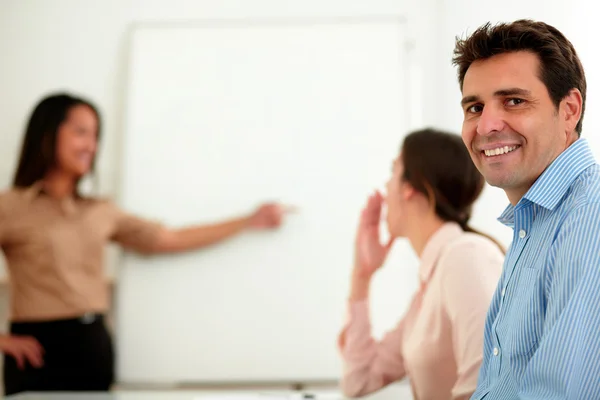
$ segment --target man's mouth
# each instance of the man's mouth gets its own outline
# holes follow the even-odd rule
[[[520,145],[514,145],[510,146],[500,146],[496,148],[481,151],[484,153],[486,157],[495,157],[497,156],[506,154],[514,151],[521,147]]]

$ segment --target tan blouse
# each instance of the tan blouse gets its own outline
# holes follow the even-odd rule
[[[150,249],[158,235],[162,225],[140,219],[122,212],[110,201],[101,199],[79,198],[56,199],[44,194],[40,184],[24,189],[12,189],[0,195],[0,245],[6,257],[10,279],[10,320],[15,321],[39,321],[78,317],[90,312],[107,312],[109,300],[109,288],[104,275],[103,263],[105,247],[110,240],[116,241],[125,247],[142,252]]]
[[[431,238],[423,251],[419,273],[421,288],[415,295],[406,313],[395,329],[391,330],[378,342],[372,337],[368,301],[350,303],[347,323],[340,337],[339,345],[344,359],[344,372],[341,383],[342,390],[349,397],[364,396],[405,377],[409,377],[415,400],[448,400],[462,398],[474,392],[483,355],[484,326],[487,310],[501,274],[504,256],[498,247],[490,240],[480,235],[464,232],[456,223],[446,223]]]

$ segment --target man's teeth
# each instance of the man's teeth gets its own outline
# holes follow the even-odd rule
[[[500,147],[495,149],[485,150],[484,151],[485,155],[489,157],[489,156],[493,156],[505,154],[513,151],[517,149],[519,146],[503,146],[505,147]]]

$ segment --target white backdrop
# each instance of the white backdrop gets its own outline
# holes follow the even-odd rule
[[[337,379],[342,371],[335,340],[344,320],[355,227],[366,196],[386,180],[404,134],[411,127],[409,81],[404,22],[396,18],[372,18],[368,19],[211,22],[194,25],[144,25],[133,30],[129,71],[121,205],[129,211],[176,226],[212,221],[248,212],[264,200],[281,200],[300,208],[279,231],[243,235],[225,244],[184,255],[152,258],[127,255],[120,271],[117,298],[118,375],[121,381],[179,382],[184,381],[292,381]],[[397,322],[416,287],[416,258],[405,243],[396,245],[385,270],[377,276],[372,304],[374,329],[377,336]]]

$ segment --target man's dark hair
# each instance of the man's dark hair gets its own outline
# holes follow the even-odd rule
[[[488,22],[476,30],[466,39],[457,38],[454,52],[453,65],[458,66],[458,80],[462,91],[465,76],[468,69],[473,62],[489,58],[499,54],[522,51],[527,51],[537,55],[540,62],[539,77],[546,87],[550,97],[557,108],[562,100],[573,89],[578,89],[582,96],[582,109],[581,116],[576,127],[576,132],[581,135],[586,96],[586,81],[583,67],[572,43],[557,29],[545,23],[524,19],[509,23],[501,23],[494,25]]]

